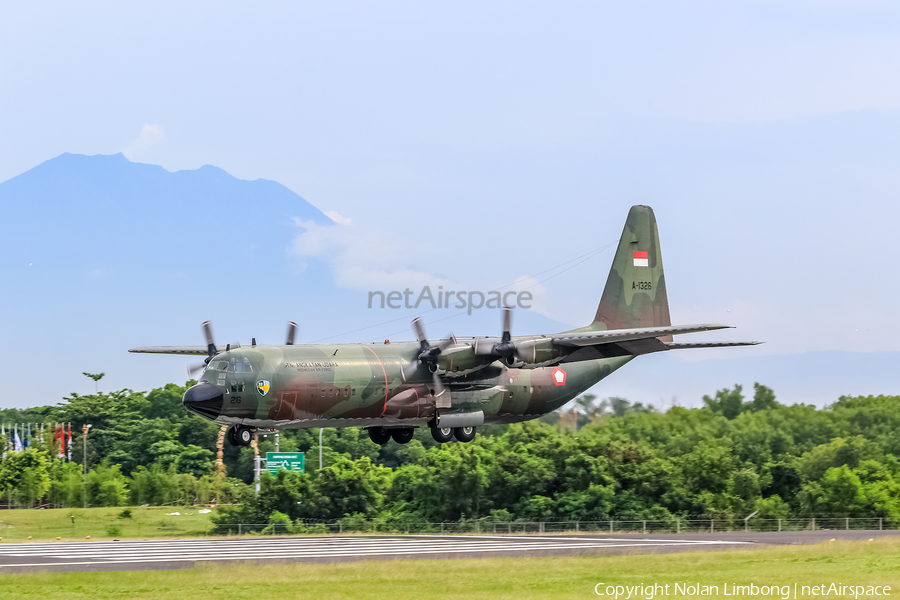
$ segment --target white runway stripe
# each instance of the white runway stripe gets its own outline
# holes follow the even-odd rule
[[[19,543],[0,546],[0,570],[5,567],[65,566],[83,565],[240,560],[315,559],[415,555],[430,555],[497,552],[518,552],[631,547],[698,546],[743,543],[714,540],[638,539],[606,538],[513,538],[498,536],[465,536],[449,537],[427,536],[406,536],[377,538],[344,537],[340,538],[294,538],[191,540],[159,540],[139,542],[79,542],[48,544]]]

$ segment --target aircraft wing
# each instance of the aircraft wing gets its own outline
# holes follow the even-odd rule
[[[129,353],[143,353],[162,354],[207,356],[208,350],[206,346],[151,346],[149,347],[138,347],[129,349]]]
[[[672,342],[664,344],[671,350],[680,349],[711,348],[730,347],[749,346],[762,344],[764,342],[754,341],[750,341],[748,342],[708,342],[678,343]]]
[[[597,331],[557,335],[552,338],[553,343],[560,346],[581,347],[640,340],[649,340],[664,336],[719,330],[732,327],[726,325],[716,324],[699,324],[697,325],[671,326]],[[690,345],[683,344],[682,348]],[[671,343],[666,345],[673,347]],[[677,348],[680,344],[674,344]]]

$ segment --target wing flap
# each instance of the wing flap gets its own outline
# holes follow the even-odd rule
[[[719,348],[730,347],[751,346],[761,344],[765,342],[754,341],[744,342],[737,341],[735,342],[705,342],[683,343],[671,342],[665,344],[669,350],[684,349],[707,348]]]
[[[664,336],[703,332],[730,328],[730,326],[718,324],[701,324],[695,325],[656,327],[587,332],[571,335],[559,335],[552,338],[553,343],[561,346],[578,347],[624,342],[656,338]]]
[[[129,353],[169,354],[172,355],[188,355],[205,356],[208,354],[207,347],[203,346],[151,346],[149,347],[138,347],[129,349]]]

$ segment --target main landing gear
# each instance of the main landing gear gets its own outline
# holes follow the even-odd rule
[[[463,442],[467,442],[471,441],[475,438],[476,434],[476,428],[473,426],[466,427],[459,427],[454,429],[454,435],[458,441]]]
[[[387,443],[392,439],[399,444],[405,444],[413,439],[414,428],[402,428],[390,429],[382,427],[369,427],[367,429],[370,439],[377,444],[382,445]],[[446,428],[431,427],[431,432],[434,440],[440,443],[446,443],[450,441],[455,437],[457,441],[464,442],[472,441],[476,435],[476,429],[473,425],[468,427]]]
[[[236,425],[227,430],[226,436],[230,444],[241,447],[249,446],[253,437],[253,430],[247,426],[241,425]]]
[[[369,437],[372,441],[380,445],[384,445],[391,439],[400,444],[406,444],[413,439],[414,432],[414,428],[405,428],[389,429],[381,427],[370,427],[367,429]]]
[[[468,442],[473,440],[476,435],[476,430],[474,426],[451,428],[447,427],[443,428],[432,426],[431,431],[434,440],[440,443],[447,443],[454,437],[461,442]]]

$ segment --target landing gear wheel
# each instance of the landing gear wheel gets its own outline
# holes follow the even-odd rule
[[[369,427],[367,430],[369,436],[371,440],[377,444],[382,445],[386,444],[391,438],[390,432],[381,427]]]
[[[406,444],[413,439],[414,432],[413,428],[406,428],[402,429],[395,429],[391,431],[391,435],[395,441],[399,444]]]
[[[236,437],[235,432],[236,434],[235,427],[229,427],[226,432],[226,438],[230,445],[235,446],[239,446],[239,443]]]
[[[461,442],[467,442],[471,441],[475,438],[476,434],[476,429],[473,425],[468,427],[459,427],[454,429],[454,434],[457,440]]]
[[[253,432],[251,428],[244,426],[238,426],[234,434],[239,446],[245,447],[250,445],[253,437]]]
[[[431,427],[431,433],[434,440],[439,443],[446,443],[450,441],[453,437],[453,429],[448,427],[446,428]]]

